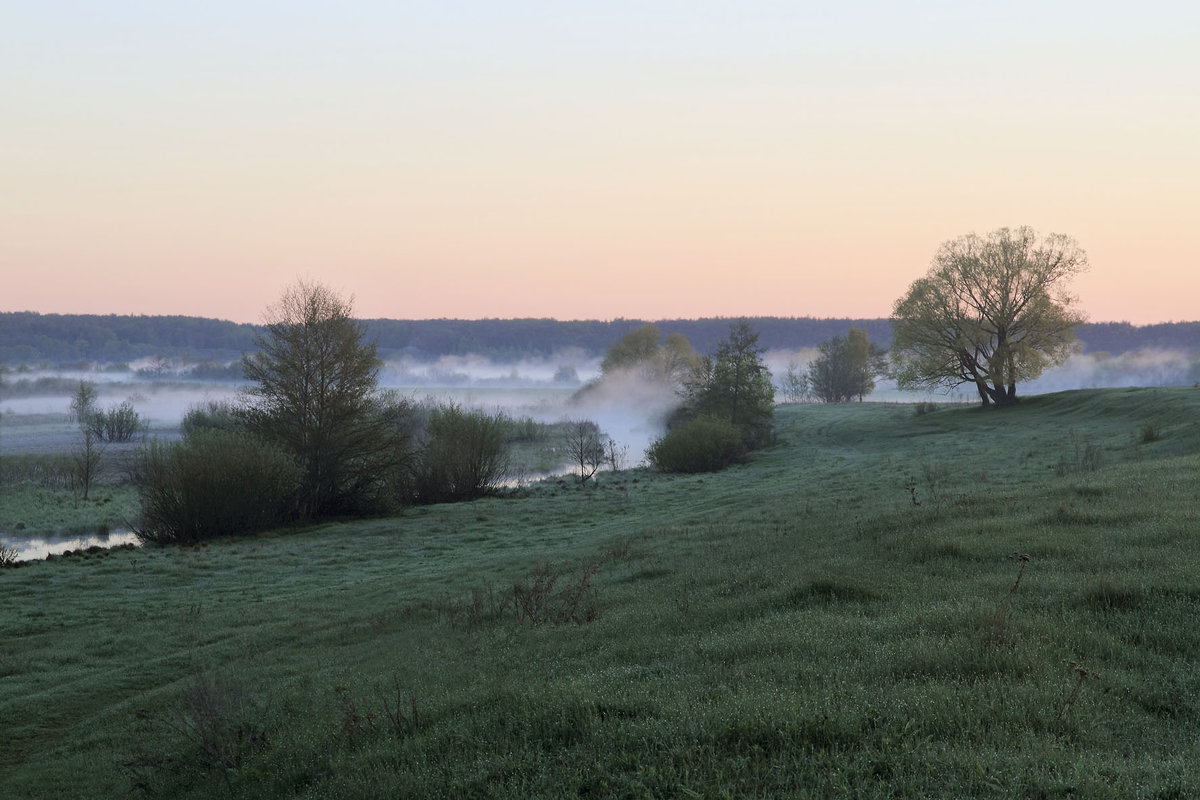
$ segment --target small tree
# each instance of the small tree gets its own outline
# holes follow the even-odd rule
[[[700,356],[696,353],[688,339],[681,333],[676,332],[668,335],[659,351],[659,359],[661,374],[674,385],[681,386],[688,376],[696,369],[700,362]]]
[[[654,324],[647,324],[632,331],[610,347],[601,363],[602,373],[607,376],[620,371],[636,371],[649,380],[666,382],[677,385],[698,365],[699,358],[684,335],[678,332],[670,334],[660,345],[661,331]]]
[[[571,464],[578,469],[578,477],[581,484],[586,482],[595,475],[606,462],[606,437],[600,430],[596,423],[589,420],[569,420],[564,423],[563,439],[566,453]]]
[[[806,374],[807,391],[822,402],[845,402],[855,399],[861,400],[875,388],[875,378],[887,373],[886,352],[869,342],[866,332],[852,326],[847,337],[835,337],[820,345],[819,354],[810,366]]]
[[[573,365],[559,365],[553,376],[553,383],[567,385],[578,385],[579,379],[576,367]]]
[[[610,347],[601,363],[601,371],[606,374],[621,369],[629,369],[657,359],[659,351],[660,330],[654,324],[647,324],[631,331]]]
[[[785,402],[792,403],[800,402],[809,395],[809,389],[807,371],[802,366],[798,357],[794,357],[790,360],[788,368],[782,380],[781,385]]]
[[[181,420],[180,430],[185,437],[190,436],[202,430],[243,430],[247,422],[234,405],[226,400],[209,400],[192,405]]]
[[[614,473],[618,473],[624,469],[629,449],[627,445],[622,445],[610,437],[607,437],[605,448],[605,459],[610,471]]]
[[[86,381],[80,381],[70,401],[70,420],[82,427],[91,421],[96,409],[97,397],[97,392],[94,384]]]
[[[126,400],[119,404],[111,407],[106,411],[96,410],[92,417],[92,424],[97,435],[104,441],[109,443],[120,442],[129,442],[145,431],[146,426],[130,400]]]
[[[984,406],[1015,404],[1017,383],[1037,377],[1046,368],[1063,362],[1072,351],[1075,327],[1083,318],[1071,308],[1075,299],[1065,291],[1066,282],[1087,268],[1087,254],[1069,237],[1053,234],[1043,237],[1028,227],[1014,229],[1002,228],[984,236],[972,234],[947,242],[939,249],[927,274],[913,283],[906,294],[896,302],[891,319],[893,329],[892,354],[897,382],[901,388],[949,388],[966,383],[974,385]]]
[[[98,473],[105,446],[97,421],[98,412],[96,406],[97,393],[94,385],[85,381],[80,381],[70,405],[71,418],[75,421],[79,429],[79,437],[71,455],[71,461],[73,474],[82,492],[82,500],[88,500],[90,489]]]

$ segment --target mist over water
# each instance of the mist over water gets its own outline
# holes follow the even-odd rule
[[[663,434],[667,417],[680,401],[673,387],[661,381],[650,380],[635,369],[614,371],[605,375],[603,380],[595,383],[570,402],[568,412],[570,417],[592,420],[620,446],[628,447],[627,458],[629,465],[636,465],[643,461],[646,451],[654,440]]]
[[[566,351],[550,358],[498,361],[478,356],[446,357],[430,363],[405,358],[384,363],[379,374],[380,389],[396,391],[415,402],[453,403],[463,407],[548,423],[570,420],[592,420],[624,451],[624,467],[644,464],[646,450],[665,430],[665,421],[680,400],[674,388],[635,369],[613,371],[601,377],[598,359]],[[149,435],[170,439],[179,437],[179,423],[190,408],[213,402],[238,402],[248,385],[243,382],[187,380],[181,372],[163,371],[160,363],[153,378],[129,370],[8,373],[0,400],[0,426],[4,453],[67,453],[79,434],[68,418],[72,390],[82,379],[96,385],[99,406],[107,408],[129,400],[149,426]],[[1115,355],[1101,353],[1073,355],[1067,362],[1018,387],[1024,396],[1074,389],[1116,387],[1190,385],[1200,382],[1200,353],[1162,350],[1145,350]],[[21,559],[44,558],[47,553],[130,542],[133,535],[122,532],[106,536],[24,537],[16,535],[0,536],[0,545],[16,548]],[[972,386],[962,386],[946,392],[901,392],[891,379],[880,379],[868,402],[978,402]],[[803,371],[820,354],[815,347],[794,351],[774,350],[763,355],[778,388],[791,365]]]
[[[453,403],[468,408],[551,424],[568,419],[591,419],[620,446],[627,447],[627,461],[631,465],[641,462],[646,447],[662,432],[665,418],[677,400],[669,389],[628,372],[611,377],[580,400],[572,400],[581,386],[600,377],[599,359],[586,357],[581,351],[563,351],[551,357],[498,361],[475,355],[444,357],[433,362],[410,359],[391,360],[380,366],[379,389],[394,391],[416,402]],[[153,380],[132,372],[78,371],[29,372],[8,376],[9,390],[0,399],[0,418],[39,415],[59,418],[65,425],[71,401],[71,390],[82,380],[96,384],[98,404],[104,408],[129,400],[150,427],[151,434],[173,439],[184,415],[193,407],[215,401],[238,402],[248,385],[242,382],[183,380],[184,371],[162,369],[161,362]],[[51,388],[44,392],[36,389],[39,381]]]
[[[450,402],[470,408],[548,423],[571,419],[591,419],[620,446],[628,447],[627,462],[633,466],[643,459],[646,448],[665,431],[665,420],[679,400],[672,389],[633,370],[610,374],[600,383],[599,359],[569,349],[545,358],[495,360],[476,355],[448,356],[431,362],[405,358],[385,362],[379,371],[380,388],[393,390],[417,402]],[[189,408],[215,401],[237,402],[247,385],[243,382],[187,379],[187,367],[170,368],[160,360],[119,370],[81,370],[8,373],[0,400],[0,422],[6,429],[5,445],[15,444],[13,422],[17,418],[33,419],[37,415],[66,422],[72,389],[81,379],[95,384],[101,408],[129,400],[148,424],[152,434],[172,438]],[[1190,385],[1200,380],[1200,354],[1182,351],[1145,350],[1114,355],[1103,353],[1073,355],[1067,362],[1018,387],[1022,395],[1029,395],[1083,388]],[[890,379],[880,379],[868,400],[879,402],[912,402],[924,399],[971,402],[977,399],[969,385],[945,392],[901,392]],[[793,351],[773,350],[763,355],[778,388],[792,363],[803,371],[819,353],[815,347]],[[578,388],[589,383],[595,384],[577,395]]]
[[[241,386],[234,383],[187,383],[139,381],[135,382],[96,381],[97,403],[102,409],[127,401],[131,402],[142,417],[154,427],[177,425],[190,407],[211,401],[233,401],[238,396]],[[18,415],[68,415],[70,408],[71,394],[61,393],[0,398],[0,413]],[[92,380],[85,376],[83,380]]]
[[[542,424],[584,419],[593,421],[621,447],[627,448],[626,461],[631,466],[641,462],[649,445],[665,430],[665,418],[679,401],[672,388],[647,379],[635,370],[610,373],[601,382],[600,360],[570,351],[545,359],[528,359],[512,362],[493,361],[479,356],[445,357],[435,362],[399,361],[386,364],[380,374],[380,387],[401,392],[417,401],[450,402],[491,413],[500,412],[515,418],[529,417]]]
[[[380,370],[379,379],[382,387],[518,386],[525,387],[547,384],[554,384],[575,386],[599,376],[599,359],[587,357],[580,349],[565,349],[547,358],[526,358],[508,361],[498,361],[474,354],[444,356],[434,361],[425,361],[409,358],[386,361]],[[560,374],[560,370],[574,376],[574,380]]]

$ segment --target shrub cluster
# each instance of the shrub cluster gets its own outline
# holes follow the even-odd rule
[[[453,403],[431,408],[425,426],[425,439],[415,466],[412,484],[415,500],[425,503],[456,501],[477,498],[495,490],[507,473],[505,438],[511,428],[510,424],[501,414],[491,415],[475,410],[464,410]]]
[[[507,444],[535,441],[540,427],[530,418],[516,421],[448,404],[425,409],[378,386],[379,361],[375,345],[364,341],[365,326],[352,316],[351,304],[324,286],[300,280],[269,312],[269,323],[256,339],[257,351],[242,358],[241,371],[250,383],[237,406],[215,402],[190,410],[182,423],[183,442],[172,445],[154,443],[146,450],[135,475],[143,506],[143,539],[183,542],[271,527],[292,516],[305,519],[383,514],[404,503],[466,500],[495,491],[508,473]],[[81,381],[71,408],[84,429],[87,458],[83,492],[96,458],[87,421],[94,408],[95,388]],[[122,432],[136,415],[127,403],[104,417]]]
[[[145,448],[134,475],[143,508],[139,534],[143,540],[164,543],[189,543],[209,538],[265,530],[305,514],[300,496],[306,477],[295,456],[281,443],[256,433],[241,410],[226,403],[210,403],[190,409],[182,422],[183,441],[169,444],[155,441]],[[360,449],[361,468],[346,471],[330,484],[338,489],[337,505],[345,514],[364,515],[386,513],[401,504],[448,502],[473,499],[495,491],[507,475],[507,444],[514,433],[525,435],[524,426],[501,415],[463,409],[454,403],[426,408],[386,394],[373,400],[364,423],[377,436],[370,448]]]
[[[242,432],[203,429],[176,443],[150,442],[137,468],[136,481],[142,508],[142,518],[138,536],[144,540],[160,543],[192,543],[204,539],[270,529],[288,520],[294,512],[296,490],[300,480],[299,467],[280,447]]]
[[[227,401],[210,400],[191,407],[184,416],[181,423],[181,430],[184,436],[188,437],[201,430],[224,430],[228,431],[240,429],[243,423],[238,414],[238,409]]]
[[[746,453],[742,429],[730,421],[709,415],[701,415],[670,431],[652,444],[646,453],[650,464],[666,472],[692,473],[718,471],[743,458]]]

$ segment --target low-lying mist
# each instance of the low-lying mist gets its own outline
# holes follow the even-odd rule
[[[619,446],[628,448],[627,457],[632,465],[640,463],[651,443],[665,432],[665,423],[672,410],[679,404],[679,398],[673,387],[664,381],[651,379],[639,370],[618,369],[611,371],[588,385],[586,389],[569,398],[565,414],[570,417],[593,420]]]
[[[395,391],[417,402],[452,403],[468,408],[549,423],[572,419],[591,419],[621,447],[625,448],[629,465],[640,463],[649,444],[663,432],[664,419],[678,399],[668,387],[643,379],[634,372],[609,375],[601,385],[595,383],[600,374],[599,359],[586,357],[582,352],[566,351],[552,357],[499,361],[477,356],[448,356],[433,362],[402,359],[385,362],[379,372],[379,389]],[[135,368],[56,371],[29,371],[8,375],[0,392],[0,416],[39,415],[67,417],[73,392],[81,380],[96,386],[98,404],[104,408],[129,400],[155,434],[170,438],[189,409],[214,402],[237,401],[248,385],[240,380],[196,380],[189,365],[174,365],[161,360]],[[586,384],[593,384],[587,392],[578,392]],[[232,365],[219,366],[228,372]]]
[[[599,360],[577,351],[564,351],[547,358],[498,360],[477,356],[449,356],[433,361],[400,358],[381,365],[380,388],[394,390],[416,401],[452,402],[464,407],[549,423],[570,419],[591,419],[621,447],[628,447],[627,460],[632,465],[642,461],[647,446],[664,431],[664,421],[678,401],[673,389],[634,370],[613,372],[600,381]],[[94,383],[102,408],[130,400],[154,433],[170,437],[189,408],[215,401],[235,401],[247,385],[234,379],[201,379],[195,366],[158,359],[143,363],[61,371],[8,372],[0,389],[0,421],[22,415],[67,416],[72,392],[81,380]],[[1065,363],[1018,388],[1026,395],[1085,388],[1184,385],[1200,382],[1200,354],[1181,351],[1145,350],[1115,355],[1100,353],[1074,355]],[[763,356],[779,388],[790,365],[803,371],[817,354],[815,347],[796,351],[773,350]],[[869,401],[910,402],[931,397],[929,392],[900,392],[892,380],[880,379]],[[237,363],[205,365],[203,376],[236,376]],[[974,392],[966,386],[931,396],[974,403]]]
[[[1118,388],[1142,386],[1147,387],[1189,385],[1200,381],[1200,353],[1162,350],[1140,350],[1114,355],[1106,353],[1076,354],[1062,365],[1046,372],[1038,379],[1027,384],[1026,394],[1037,394],[1084,388]]]
[[[1062,365],[1048,370],[1038,379],[1018,385],[1019,394],[1028,396],[1077,389],[1176,386],[1200,383],[1200,352],[1155,349],[1132,351],[1116,355],[1105,353],[1074,354]],[[979,398],[972,386],[964,385],[945,392],[900,391],[894,380],[885,378],[876,380],[876,388],[866,399],[878,402],[913,402],[932,397],[964,402],[975,402]],[[777,388],[777,400],[783,401],[783,379],[791,365],[804,371],[819,354],[815,347],[795,351],[770,351],[763,357],[770,369]]]

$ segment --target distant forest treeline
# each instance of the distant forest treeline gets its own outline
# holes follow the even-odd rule
[[[253,349],[258,326],[206,318],[171,316],[62,315],[27,312],[0,312],[0,363],[12,365],[87,361],[124,362],[161,356],[230,361]],[[616,340],[647,321],[624,319],[609,321],[559,321],[551,319],[417,320],[365,320],[368,338],[376,341],[380,355],[386,359],[406,355],[422,360],[433,360],[441,356],[476,354],[498,360],[514,360],[525,357],[546,357],[572,347],[589,356],[601,356]],[[1154,348],[1200,352],[1200,322],[1179,322],[1139,326],[1123,323],[1094,323],[1081,326],[1078,332],[1084,351],[1118,353]],[[834,336],[844,336],[851,324],[867,331],[871,341],[886,346],[892,336],[888,319],[804,318],[748,317],[763,346],[772,350],[795,350],[816,346]],[[679,332],[686,336],[698,352],[711,352],[728,333],[731,319],[711,318],[695,320],[655,320],[664,334]]]

